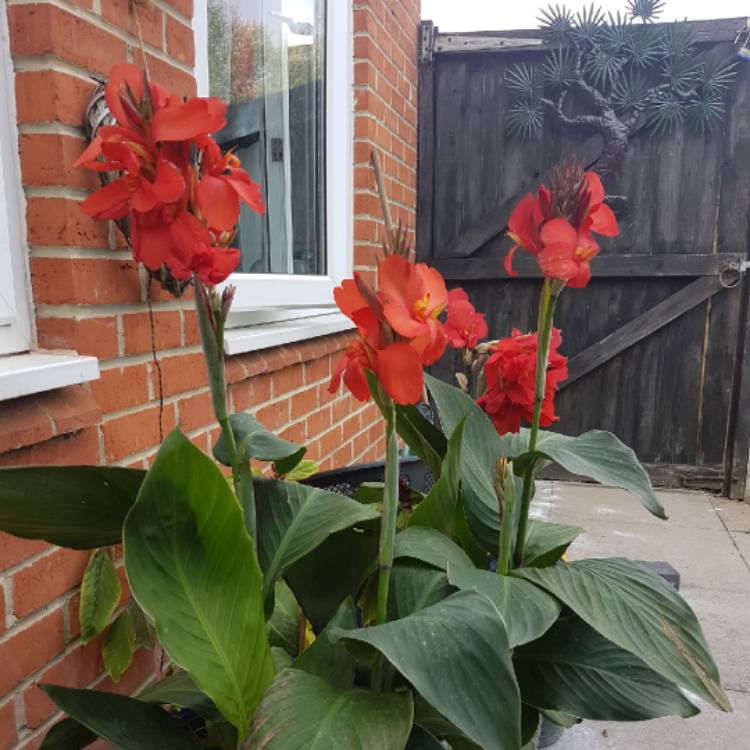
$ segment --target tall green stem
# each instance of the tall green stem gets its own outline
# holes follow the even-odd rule
[[[203,351],[207,368],[214,412],[230,457],[234,490],[244,512],[246,528],[254,542],[256,525],[253,482],[251,470],[241,462],[228,414],[224,365],[223,333],[224,329],[224,317],[218,304],[213,306],[217,309],[209,310],[213,300],[212,292],[205,289],[196,275],[193,280],[197,316]]]
[[[560,290],[553,289],[554,281],[545,279],[539,306],[537,355],[536,362],[534,404],[528,451],[533,454],[536,449],[542,405],[545,397],[546,377],[554,311]],[[522,567],[524,559],[524,549],[526,538],[530,505],[533,494],[536,461],[532,456],[525,471],[515,548],[514,561],[515,567]]]
[[[399,494],[399,461],[397,439],[395,427],[396,417],[393,403],[389,400],[382,406],[386,424],[386,450],[381,529],[379,547],[379,565],[376,612],[376,624],[384,624],[387,620],[387,613],[391,573],[393,564],[396,534]],[[375,690],[382,690],[383,664],[382,656],[377,656],[373,668],[372,683]]]

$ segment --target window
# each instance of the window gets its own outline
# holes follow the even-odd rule
[[[0,8],[0,355],[29,350],[31,342],[31,332],[25,256],[22,230],[23,224],[20,194],[20,177],[18,164],[14,91],[8,34],[7,17],[4,4]]]
[[[242,252],[241,266],[231,280],[237,287],[233,325],[264,324],[280,320],[332,313],[332,289],[352,271],[352,90],[351,3],[317,0],[197,0],[194,24],[196,47],[196,72],[199,94],[220,96],[230,104],[228,124],[216,137],[223,147],[232,147],[254,180],[260,182],[268,211],[260,217],[243,207],[237,241]],[[283,342],[269,338],[260,347]]]

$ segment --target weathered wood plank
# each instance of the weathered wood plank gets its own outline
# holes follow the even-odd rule
[[[738,253],[715,254],[605,255],[600,255],[592,261],[592,272],[595,277],[649,277],[683,277],[718,276],[719,272],[732,264],[742,262],[743,256]],[[495,257],[489,258],[476,258],[446,259],[441,258],[432,260],[430,264],[438,269],[445,278],[451,281],[478,280],[495,277],[508,279],[502,267],[501,260]],[[514,259],[513,268],[520,278],[542,278],[536,258],[519,251]]]
[[[564,388],[609,360],[613,357],[681,316],[724,288],[717,276],[707,276],[698,279],[622,327],[602,339],[571,359],[568,364],[569,378],[560,386]]]
[[[508,36],[452,34],[437,34],[434,45],[434,53],[478,52],[495,51],[528,51],[548,47],[541,38],[516,38]]]
[[[710,491],[720,491],[724,480],[724,467],[720,464],[699,466],[676,464],[666,464],[644,463],[644,467],[654,487],[663,487]],[[594,483],[589,479],[579,475],[574,475],[558,466],[550,465],[540,470],[539,475],[540,479],[564,481],[574,481],[589,484]]]
[[[417,172],[418,178],[416,232],[416,248],[418,257],[425,260],[430,258],[432,250],[432,226],[435,152],[434,154],[435,111],[434,106],[434,64],[431,56],[423,49],[421,54],[418,75],[418,115],[419,119]],[[420,38],[422,46],[432,44],[433,26],[431,21],[422,21]]]
[[[507,31],[486,31],[455,33],[439,33],[435,35],[433,49],[435,53],[448,54],[491,51],[495,52],[548,51],[553,47],[545,41],[543,33],[540,29]],[[748,17],[736,17],[727,19],[692,21],[687,22],[695,35],[697,43],[714,43],[730,41],[734,42],[738,32],[748,25]],[[654,28],[665,27],[670,24],[654,24]]]

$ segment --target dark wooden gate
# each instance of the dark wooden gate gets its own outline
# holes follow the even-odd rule
[[[656,138],[643,127],[634,136],[622,167],[606,181],[609,195],[626,196],[620,216],[621,236],[607,241],[592,267],[594,278],[585,291],[571,290],[563,294],[555,321],[563,331],[563,351],[569,358],[570,377],[556,400],[564,432],[574,435],[595,428],[611,430],[634,448],[658,485],[717,488],[734,497],[744,496],[750,441],[750,340],[748,329],[748,284],[744,270],[748,255],[750,192],[750,75],[742,62],[721,133],[701,137],[682,133]],[[546,48],[538,32],[493,32],[442,35],[428,22],[423,22],[419,88],[419,156],[417,246],[420,258],[438,267],[450,284],[464,286],[476,306],[487,314],[492,338],[508,335],[512,327],[534,329],[540,276],[534,259],[519,252],[514,265],[520,277],[509,281],[501,267],[510,243],[503,235],[510,211],[520,197],[537,186],[552,166],[573,150],[589,166],[598,158],[602,142],[547,123],[542,138],[524,143],[504,136],[504,68],[520,61],[538,65]],[[730,56],[739,30],[747,27],[746,19],[695,23],[702,51]],[[447,357],[434,368],[441,377],[451,379],[457,362]]]

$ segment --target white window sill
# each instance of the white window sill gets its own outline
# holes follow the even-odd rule
[[[316,314],[284,321],[264,322],[232,328],[225,331],[224,338],[226,354],[231,356],[300,341],[353,329],[355,325],[345,316],[338,311],[334,312],[320,312]],[[233,319],[230,315],[231,326],[241,324],[243,313],[238,313]]]
[[[94,380],[99,377],[98,361],[95,357],[66,353],[34,352],[0,357],[0,401]]]

